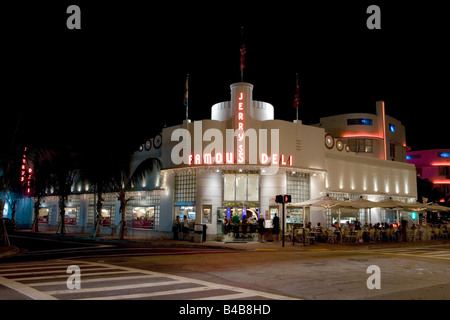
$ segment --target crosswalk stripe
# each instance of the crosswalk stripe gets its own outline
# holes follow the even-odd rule
[[[376,254],[395,255],[409,257],[416,257],[444,259],[450,259],[450,250],[445,250],[423,251],[427,248],[411,248],[409,249],[390,249],[388,250],[382,249],[362,250],[358,252],[366,254]],[[350,252],[349,250],[345,252]]]
[[[193,300],[232,300],[244,298],[252,297],[256,296],[249,293],[242,292],[242,293],[231,294],[225,295],[212,296],[200,298],[192,299]]]
[[[43,291],[50,295],[55,295],[79,293],[83,293],[107,291],[133,289],[150,287],[159,286],[171,285],[183,283],[182,281],[174,280],[169,281],[155,282],[148,283],[144,283],[128,285],[112,286],[100,287],[81,289],[74,290],[70,289],[50,291]]]
[[[0,282],[1,284],[21,293],[35,300],[58,300],[58,299],[44,292],[39,291],[33,288],[16,281],[14,281],[10,279],[2,277],[0,277]]]
[[[5,274],[1,274],[1,276],[6,277],[20,275],[26,275],[29,277],[35,275],[50,273],[54,273],[56,271],[54,270],[46,270],[44,271],[35,271],[27,273],[22,272],[10,273]],[[103,269],[98,267],[95,267],[91,268],[83,269],[83,271],[90,271],[101,270]],[[64,275],[67,276],[67,275],[68,274]],[[112,268],[107,268],[110,269]]]
[[[69,264],[65,261],[58,262],[56,261],[54,262],[46,263],[44,262],[40,263],[36,263],[30,264],[32,263],[20,264],[3,264],[0,266],[0,270],[12,269],[17,268],[28,267],[32,266],[37,267],[58,266],[62,266],[64,265],[68,266]],[[88,263],[80,261],[80,265],[88,265]]]
[[[137,276],[133,276],[111,277],[105,277],[90,279],[84,279],[82,280],[83,284],[86,283],[104,282],[109,281],[120,281],[124,280],[143,279],[150,279],[156,277],[152,275],[138,275]],[[27,285],[34,287],[42,286],[57,285],[62,285],[66,284],[66,280],[62,280],[64,281],[43,282],[35,283],[28,283]]]
[[[14,278],[15,281],[34,280],[41,280],[57,278],[67,278],[69,274],[64,274],[66,275],[54,275],[35,277],[30,277]],[[123,271],[116,271],[97,273],[86,273],[88,274],[83,273],[82,276],[84,277],[88,276],[103,275],[107,274],[110,275],[115,274],[119,274],[136,273],[136,271],[125,271],[121,270]]]
[[[45,267],[46,270],[51,269],[60,269],[63,271],[65,271],[67,269],[68,265],[66,264],[67,265],[50,266],[37,266],[23,267],[13,270],[16,271],[24,271],[36,269],[41,269],[44,267]],[[0,275],[4,274],[2,273],[5,272],[9,272],[12,270],[2,270],[4,269],[0,270]],[[79,265],[77,266],[81,267],[84,265]],[[58,270],[53,270],[56,271]]]
[[[421,254],[428,255],[438,255],[438,256],[442,255],[446,256],[444,255],[449,255],[450,253],[450,252],[446,251],[431,251],[429,252],[424,252]]]
[[[242,288],[237,288],[232,286],[226,285],[220,285],[210,282],[202,280],[187,278],[180,276],[151,271],[135,269],[127,267],[118,266],[117,268],[124,269],[122,270],[138,271],[143,273],[152,274],[163,277],[169,277],[173,279],[179,279],[177,280],[187,281],[209,287],[210,286],[216,289],[221,289],[233,291],[237,291],[250,293],[254,296],[262,296],[271,299],[280,300],[301,300],[301,299],[269,293],[265,292]],[[92,262],[92,264],[103,265],[102,263]],[[104,265],[108,266],[107,264]]]
[[[13,269],[13,265],[7,270],[0,274],[0,282],[5,285],[36,300],[45,299],[72,299],[71,294],[76,294],[75,300],[103,300],[148,298],[154,297],[212,291],[207,297],[198,299],[225,300],[253,297],[261,297],[271,299],[298,300],[294,298],[259,291],[218,284],[206,281],[146,270],[95,262],[86,262],[66,259],[61,262],[55,262],[52,268],[47,268],[45,264],[22,265]],[[82,283],[108,283],[108,281],[114,281],[116,285],[110,285],[98,287],[84,288],[71,290],[61,286],[67,283],[66,281],[70,274],[62,274],[60,268],[69,265],[81,266]],[[144,289],[161,286],[154,291],[138,293],[126,293],[120,294],[120,290]],[[188,284],[188,288],[173,289],[173,285]],[[126,283],[127,280],[143,279],[134,284]],[[50,290],[39,291],[38,289],[47,286]],[[102,292],[107,292],[112,296],[102,296]],[[49,286],[59,286],[57,291]],[[45,270],[36,271],[37,268],[45,268]],[[92,294],[83,298],[82,294],[88,294]],[[163,286],[170,286],[166,291]],[[5,278],[9,276],[15,278]]]
[[[120,299],[118,300],[129,299],[136,299],[140,298],[153,297],[165,295],[170,295],[186,293],[191,293],[196,292],[213,290],[218,288],[206,287],[196,287],[192,288],[172,290],[153,292],[144,293],[136,294],[131,294],[111,296],[101,297],[96,297],[76,299],[77,300],[115,300]]]

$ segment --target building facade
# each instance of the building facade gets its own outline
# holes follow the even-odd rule
[[[434,184],[436,188],[443,193],[443,197],[438,201],[445,202],[450,201],[450,149],[434,149],[430,150],[408,151],[406,158],[408,163],[415,165],[417,174],[421,179],[427,179]]]
[[[415,165],[406,163],[404,128],[399,121],[385,115],[383,102],[377,103],[377,115],[362,114],[344,115],[320,119],[322,125],[305,125],[300,120],[288,121],[274,119],[274,107],[268,103],[253,100],[253,84],[241,82],[230,85],[230,100],[212,105],[210,119],[195,121],[186,120],[179,125],[163,128],[160,134],[144,143],[134,155],[133,166],[148,158],[160,158],[162,168],[126,194],[134,197],[128,204],[126,214],[128,235],[147,238],[172,238],[171,227],[176,216],[187,217],[190,223],[206,225],[207,240],[224,239],[224,221],[236,215],[241,218],[245,215],[252,223],[262,214],[268,227],[273,216],[281,213],[281,206],[274,201],[277,194],[291,194],[292,202],[286,209],[286,231],[292,224],[309,222],[329,225],[337,220],[337,214],[316,207],[306,208],[295,204],[328,194],[333,197],[343,199],[364,197],[370,200],[384,200],[390,198],[411,203],[417,198]],[[95,223],[95,194],[81,193],[69,197],[66,220],[69,232],[91,232]],[[102,234],[115,233],[120,220],[119,205],[114,193],[105,195]],[[41,229],[56,229],[58,222],[58,199],[54,196],[48,196],[40,210]],[[371,212],[349,212],[342,215],[352,220],[379,222],[395,219],[385,209]],[[24,214],[22,224],[31,224],[32,202],[27,205],[28,214]]]

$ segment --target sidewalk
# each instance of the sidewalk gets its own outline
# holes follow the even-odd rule
[[[278,242],[266,241],[263,244],[258,241],[240,242],[207,241],[199,243],[187,240],[157,239],[148,239],[125,236],[124,240],[119,240],[117,235],[102,235],[94,238],[92,233],[71,233],[63,235],[57,234],[54,231],[50,232],[44,232],[32,233],[31,230],[20,230],[16,234],[27,235],[31,237],[41,237],[58,239],[62,241],[67,240],[78,240],[104,244],[108,243],[123,246],[160,246],[202,248],[219,249],[227,249],[249,251],[309,251],[332,250],[365,250],[372,249],[409,247],[450,243],[448,239],[429,240],[425,241],[407,242],[398,242],[394,241],[384,242],[345,243],[327,243],[317,242],[316,244],[304,246],[302,243],[296,242],[294,244],[286,237],[284,248],[282,245],[282,239]]]

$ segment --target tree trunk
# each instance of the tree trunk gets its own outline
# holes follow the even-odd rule
[[[98,195],[96,206],[97,215],[96,218],[96,226],[94,234],[94,238],[100,235],[101,228],[102,224],[102,209],[103,205],[102,192],[100,191],[98,191],[97,197]]]
[[[10,245],[10,244],[6,228],[4,222],[3,216],[4,204],[5,203],[3,199],[0,199],[0,245],[9,247]]]
[[[58,230],[62,235],[65,234],[65,206],[66,208],[65,201],[66,196],[60,196],[60,230]]]
[[[39,232],[39,211],[41,203],[41,198],[42,197],[38,196],[34,205],[34,213],[33,226],[32,228],[33,232]]]
[[[126,222],[125,214],[126,206],[126,202],[121,202],[120,207],[121,215],[120,228],[119,239],[122,240],[124,239]]]
[[[126,222],[125,223],[126,218],[125,215],[126,211],[126,207],[127,201],[125,195],[125,193],[122,189],[119,194],[120,207],[121,217],[120,226],[119,239],[122,240],[124,239]]]

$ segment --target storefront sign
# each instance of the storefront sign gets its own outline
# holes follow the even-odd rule
[[[173,131],[171,137],[171,141],[180,141],[173,148],[171,154],[171,160],[176,165],[185,164],[190,166],[195,165],[249,164],[275,166],[293,166],[293,155],[279,154],[279,129],[270,129],[270,144],[271,152],[267,152],[268,146],[268,129],[262,129],[256,130],[252,128],[246,129],[244,125],[245,117],[245,112],[244,93],[240,92],[237,99],[236,114],[236,129],[226,129],[224,139],[222,131],[216,128],[211,128],[203,132],[202,121],[194,122],[194,137],[191,137],[190,131],[184,128],[180,128]],[[210,141],[212,142],[203,149],[203,141]],[[246,150],[246,143],[248,140],[248,150]],[[192,139],[193,141],[193,149],[194,153],[192,153]],[[246,160],[246,154],[249,156]]]
[[[245,140],[244,123],[243,125],[244,117],[244,110],[243,93],[241,92],[238,98],[237,122],[237,163],[240,164],[244,164],[245,162]]]

